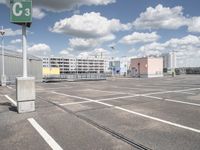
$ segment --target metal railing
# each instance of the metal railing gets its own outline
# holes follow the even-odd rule
[[[54,75],[48,76],[44,76],[43,79],[45,82],[52,81],[60,81],[64,80],[69,81],[75,81],[90,80],[106,80],[106,74],[102,73],[80,73],[76,74],[78,73],[74,73],[72,74],[62,74],[58,76],[52,76]]]

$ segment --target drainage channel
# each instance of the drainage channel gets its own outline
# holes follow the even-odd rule
[[[38,97],[42,100],[52,104],[58,107],[68,113],[72,114],[78,118],[99,129],[103,131],[120,140],[132,146],[133,147],[138,149],[139,150],[152,150],[152,149],[145,146],[132,140],[127,137],[125,137],[125,136],[110,129],[100,124],[99,124],[96,122],[81,115],[75,113],[62,106],[59,106],[61,105],[55,103],[48,100],[42,99],[44,98]]]

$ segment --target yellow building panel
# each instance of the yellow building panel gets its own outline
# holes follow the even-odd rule
[[[60,75],[60,68],[56,68],[50,67],[52,68],[47,67],[43,67],[43,75]]]

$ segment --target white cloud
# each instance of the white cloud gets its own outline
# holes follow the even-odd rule
[[[109,36],[104,36],[106,37],[95,39],[97,38],[75,38],[69,39],[69,45],[72,49],[80,51],[78,50],[91,50],[102,45],[104,43],[108,41],[111,41],[115,39],[115,36],[113,35],[107,35]]]
[[[179,39],[175,38],[169,40],[164,43],[158,43],[156,42],[142,46],[141,46],[137,52],[138,52],[138,56],[158,55],[160,55],[160,54],[172,51],[176,51],[177,54],[178,64],[176,65],[181,66],[189,65],[194,66],[200,66],[200,59],[199,61],[200,53],[200,37],[192,35],[189,35]],[[182,63],[182,64],[180,63],[181,61]]]
[[[57,12],[73,10],[74,9],[84,5],[88,6],[95,5],[107,5],[111,3],[115,3],[117,1],[115,0],[56,0],[33,0],[33,6],[36,7],[49,11]],[[9,5],[10,1],[11,0],[1,0],[0,3],[3,3]]]
[[[64,49],[59,52],[59,55],[62,56],[71,58],[75,57],[72,53],[73,49],[69,48],[65,49]]]
[[[43,43],[38,43],[40,44],[35,44],[32,46],[28,48],[28,52],[31,54],[39,56],[47,55],[50,54],[51,50],[51,49],[48,45]]]
[[[68,18],[66,18],[55,23],[53,28],[49,30],[51,30],[53,32],[59,33],[63,33],[81,38],[100,38],[113,37],[113,33],[116,32],[129,29],[131,27],[128,25],[123,24],[117,19],[112,19],[110,20],[100,15],[102,14],[98,13],[92,12],[90,13],[86,13],[82,15],[73,15],[72,17]]]
[[[108,47],[111,48],[116,46],[116,43],[113,42],[109,44]]]
[[[73,10],[75,8],[79,7],[83,5],[91,6],[92,5],[106,5],[112,3],[116,2],[114,1],[116,0],[57,0],[59,1],[52,0],[48,0],[48,2],[45,0],[35,0],[37,1],[33,1],[33,3],[34,5],[49,11],[57,11],[61,12],[59,11]]]
[[[101,58],[99,59],[103,58],[102,59],[110,57],[110,52],[109,51],[102,48],[97,48],[92,51],[81,52],[78,56],[80,58]]]
[[[115,19],[110,19],[110,20],[104,17],[99,13],[92,12],[90,13],[86,13],[82,15],[74,15],[70,18],[66,18],[55,23],[54,27],[50,30],[53,32],[59,33],[63,33],[69,35],[75,36],[75,38],[73,38],[69,39],[69,43],[70,47],[76,50],[90,50],[96,48],[94,47],[99,47],[105,42],[114,40],[116,38],[113,32],[117,32],[122,30],[126,30],[130,29],[130,25],[126,25],[121,23],[119,20]]]
[[[147,33],[143,33],[135,32],[130,35],[124,36],[120,41],[120,43],[129,44],[144,43],[153,42],[157,41],[160,37],[156,32]]]
[[[21,29],[15,30],[14,30],[10,28],[6,28],[8,29],[4,29],[5,33],[4,37],[5,36],[15,36],[22,35],[22,30]],[[33,32],[27,31],[27,34],[33,34]]]
[[[200,32],[200,17],[192,17],[190,20],[189,24],[188,25],[188,31],[191,32]]]
[[[17,39],[13,40],[9,43],[13,44],[17,44],[22,42],[22,40],[20,39]]]
[[[33,15],[32,13],[33,18],[37,19],[41,19],[45,17],[46,15],[45,11],[44,13],[40,8],[34,8],[32,9]]]
[[[20,30],[13,30],[10,28],[6,29],[4,29],[5,33],[5,36],[15,36],[23,34],[22,33],[22,31]]]
[[[138,29],[157,29],[161,28],[166,29],[178,29],[179,27],[187,25],[188,20],[187,19],[187,18],[183,16],[183,7],[179,6],[173,7],[174,8],[164,7],[160,4],[155,7],[156,8],[149,7],[145,10],[147,11],[141,13],[139,18],[136,19],[133,23],[134,27]]]
[[[155,7],[156,8],[150,7],[148,7],[145,12],[142,12],[138,18],[133,22],[133,26],[137,29],[150,29],[148,30],[157,29],[177,29],[183,26],[184,26],[188,27],[188,31],[191,32],[200,32],[200,18],[199,16],[195,17],[188,17],[184,16],[183,11],[183,7],[181,6],[177,6],[172,8],[168,7],[164,7],[164,6],[160,4]]]
[[[132,49],[128,50],[129,53],[136,52],[136,49],[134,48],[130,48]]]
[[[73,39],[69,39],[69,43],[70,47],[71,47],[76,50],[86,50],[96,47],[98,45],[98,41],[93,39],[89,39],[77,38],[71,38]]]
[[[61,55],[69,55],[69,51],[67,50],[63,50],[58,53]]]

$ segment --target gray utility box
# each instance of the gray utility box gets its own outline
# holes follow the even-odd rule
[[[19,77],[17,78],[16,79],[16,93],[17,105],[18,113],[24,113],[31,112],[35,111],[35,100],[36,96],[35,91],[35,78],[33,77]]]
[[[3,76],[2,74],[1,79],[1,86],[6,86],[6,76]]]

